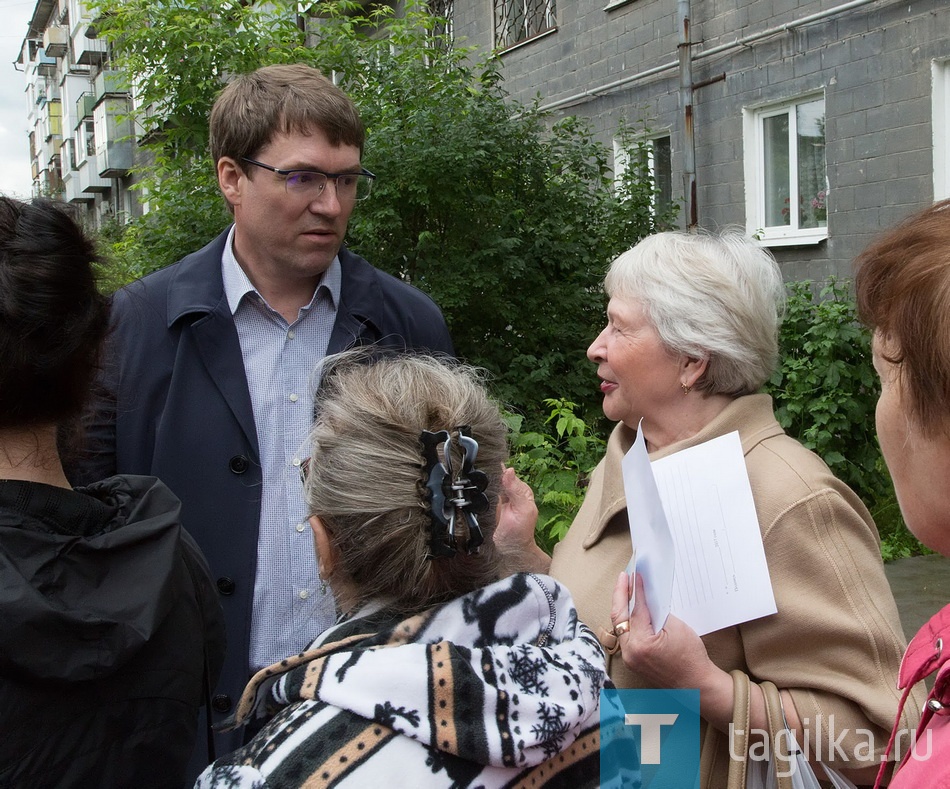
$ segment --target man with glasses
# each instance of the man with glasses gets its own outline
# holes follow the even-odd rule
[[[300,651],[336,619],[334,601],[318,573],[299,480],[299,462],[304,458],[321,358],[357,344],[451,354],[453,349],[445,322],[436,305],[418,290],[378,270],[342,246],[350,213],[370,193],[375,176],[360,165],[365,133],[355,103],[317,71],[302,65],[279,65],[238,77],[222,91],[210,115],[210,139],[220,189],[235,219],[232,225],[206,247],[120,291],[115,298],[113,343],[102,380],[109,395],[100,400],[86,436],[90,456],[76,481],[103,478],[114,473],[155,474],[182,499],[182,521],[204,550],[215,578],[227,621],[228,654],[220,682],[210,695],[214,718],[220,722],[232,712],[251,673]],[[240,746],[240,733],[215,736],[219,753]],[[366,469],[366,485],[386,469]]]

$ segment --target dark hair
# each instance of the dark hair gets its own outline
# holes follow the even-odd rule
[[[311,134],[315,127],[323,132],[332,146],[351,145],[357,147],[362,155],[365,139],[365,131],[355,103],[341,90],[314,68],[301,64],[263,66],[253,72],[235,77],[223,90],[216,100],[211,112],[209,124],[211,154],[215,163],[224,156],[231,157],[243,168],[242,157],[252,158],[279,133]]]
[[[69,208],[46,200],[35,200],[30,204],[0,196],[0,428],[60,425],[79,416],[86,402],[109,321],[109,300],[98,292],[93,266],[98,259],[94,245],[66,212]]]
[[[901,382],[909,396],[911,418],[921,426],[950,436],[950,200],[944,200],[914,214],[876,240],[855,259],[855,288],[860,318],[885,341],[887,360],[898,365]]]

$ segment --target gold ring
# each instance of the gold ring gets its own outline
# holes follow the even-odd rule
[[[629,621],[622,621],[613,626],[613,634],[618,638],[622,635],[629,632],[630,628]]]

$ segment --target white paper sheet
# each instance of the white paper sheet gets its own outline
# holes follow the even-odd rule
[[[635,548],[633,560],[636,571],[641,574],[644,582],[644,589],[654,628],[657,632],[663,627],[670,611],[674,579],[674,543],[646,449],[642,431],[638,430],[637,439],[622,460],[622,471],[628,510],[632,544]]]
[[[701,635],[777,612],[738,432],[734,432],[650,463],[640,438],[622,460],[632,543],[637,547],[636,567],[642,573],[654,626],[658,631],[668,612],[678,616]],[[644,545],[654,547],[649,560],[640,565]],[[661,520],[656,513],[658,498],[665,517]],[[644,477],[648,469],[654,484]],[[656,495],[651,501],[651,487]]]

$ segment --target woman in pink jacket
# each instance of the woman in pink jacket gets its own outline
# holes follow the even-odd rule
[[[928,547],[950,557],[950,201],[942,201],[913,216],[882,236],[856,259],[856,290],[860,315],[873,332],[873,360],[881,380],[881,393],[876,412],[877,430],[882,451],[894,483],[900,507],[909,529]],[[891,740],[904,757],[889,786],[893,789],[950,787],[950,605],[936,614],[912,640],[902,662],[898,682],[906,697],[915,684],[936,673],[917,733],[917,745]],[[882,768],[876,785],[881,786],[886,770]]]

